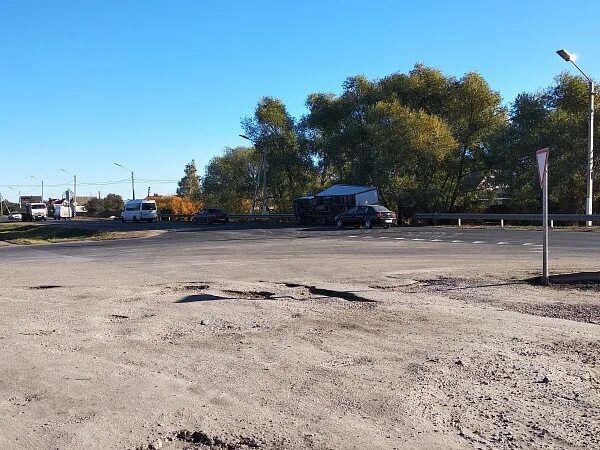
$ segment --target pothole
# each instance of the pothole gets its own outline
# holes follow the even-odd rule
[[[205,432],[201,431],[180,430],[146,445],[137,447],[137,450],[148,449],[158,449],[163,448],[163,443],[176,442],[181,442],[195,445],[191,448],[209,450],[237,450],[264,449],[267,445],[264,441],[254,436],[212,436]]]
[[[223,290],[222,292],[230,295],[234,295],[240,298],[249,299],[271,299],[276,294],[268,291],[252,291],[230,290]]]
[[[314,286],[306,286],[309,292],[314,295],[321,295],[334,298],[339,298],[348,301],[353,302],[357,302],[376,303],[376,301],[371,299],[366,298],[353,293],[353,292],[344,291],[340,291],[322,288],[318,288]]]

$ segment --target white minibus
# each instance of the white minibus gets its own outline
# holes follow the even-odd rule
[[[129,200],[126,202],[121,214],[121,222],[130,221],[136,222],[141,221],[153,222],[157,217],[157,208],[155,200],[148,200],[139,199],[135,200]]]

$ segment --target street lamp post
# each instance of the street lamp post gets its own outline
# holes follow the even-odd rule
[[[588,82],[589,94],[588,136],[587,174],[586,212],[587,215],[591,215],[593,210],[593,180],[592,176],[593,172],[593,143],[594,111],[594,104],[595,86],[593,81],[575,62],[575,56],[564,49],[562,49],[555,52],[564,60],[573,64],[585,78]],[[592,222],[587,220],[587,226],[591,226]]]
[[[18,196],[19,210],[21,209],[21,193],[19,188],[18,192]],[[13,190],[15,189],[11,186],[7,186],[9,187],[9,189]]]
[[[75,218],[77,216],[76,211],[77,196],[77,192],[76,185],[77,187],[76,180],[76,175],[64,169],[61,169],[61,171],[63,171],[68,174],[73,175],[74,185],[74,190],[73,209],[73,218]]]
[[[43,180],[39,180],[41,181],[41,200],[43,203],[44,197],[44,185]],[[30,174],[31,178],[38,179],[38,180],[40,179],[32,175],[31,176]]]
[[[114,164],[126,170],[131,170],[131,175],[132,193],[132,199],[135,200],[135,196],[134,179],[134,174],[133,170],[129,169],[126,167],[120,164],[115,162]]]
[[[261,167],[260,167],[256,182],[255,190],[252,207],[252,213],[254,213],[255,205],[259,187],[261,183],[261,171],[262,173],[262,185],[263,183],[262,192],[263,200],[262,211],[263,215],[267,213],[267,173],[267,169],[266,150],[264,150],[261,155]],[[251,142],[256,146],[255,142],[247,136],[240,134],[240,137],[247,140]]]

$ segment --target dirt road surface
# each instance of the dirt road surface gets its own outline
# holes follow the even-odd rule
[[[257,233],[207,241],[205,236],[164,235],[132,243],[122,242],[0,249],[0,375],[0,448],[88,449],[129,448],[267,449],[600,448],[600,292],[595,284],[544,288],[523,281],[536,274],[540,256],[518,248],[492,247],[458,251],[449,244],[374,240],[359,245],[344,237],[325,239],[274,238]],[[554,261],[554,271],[584,272],[599,261],[568,255]]]

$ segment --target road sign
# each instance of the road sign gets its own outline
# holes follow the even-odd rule
[[[541,280],[543,285],[549,285],[548,262],[548,163],[549,149],[545,148],[536,151],[536,155],[540,185],[542,189],[543,225],[543,233],[542,237],[543,243],[543,261],[542,276]]]
[[[549,148],[545,148],[536,151],[537,166],[540,185],[540,188],[543,188],[545,179],[545,175],[547,172],[547,167],[549,152]]]

